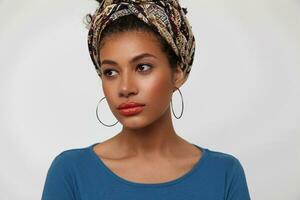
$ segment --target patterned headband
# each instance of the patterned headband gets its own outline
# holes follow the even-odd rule
[[[186,8],[181,8],[177,0],[102,0],[99,7],[93,15],[89,15],[90,17],[88,37],[88,45],[89,53],[98,74],[101,78],[99,51],[99,41],[102,30],[112,21],[123,16],[133,14],[156,30],[167,42],[178,57],[180,66],[185,75],[185,81],[190,73],[194,58],[195,48],[195,39],[188,21],[185,15],[187,12]]]

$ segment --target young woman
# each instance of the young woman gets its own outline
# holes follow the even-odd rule
[[[88,15],[89,25],[88,45],[91,58],[98,74],[102,81],[102,85],[105,96],[99,102],[106,100],[112,112],[118,121],[112,124],[104,124],[97,111],[98,120],[106,126],[112,126],[119,122],[122,124],[122,130],[113,137],[107,140],[93,144],[87,147],[67,150],[62,152],[53,160],[47,175],[42,196],[42,200],[69,200],[73,199],[90,200],[118,200],[122,199],[135,200],[196,200],[200,199],[211,200],[246,200],[250,199],[244,171],[238,159],[229,154],[213,151],[188,142],[175,131],[172,122],[171,110],[176,118],[181,118],[173,112],[172,95],[175,91],[180,92],[183,104],[183,98],[179,88],[186,82],[192,66],[195,49],[195,41],[191,28],[186,17],[187,10],[181,7],[176,0],[107,0],[99,2],[99,7],[93,15]]]

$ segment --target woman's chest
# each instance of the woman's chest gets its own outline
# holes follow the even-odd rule
[[[149,161],[133,160],[129,161],[129,160],[125,161],[125,160],[118,161],[106,159],[102,159],[102,161],[108,169],[121,179],[125,179],[127,181],[141,183],[160,183],[172,181],[177,179],[183,176],[191,170],[194,166],[197,161],[192,159],[188,160],[176,161],[170,161],[155,159],[157,160]]]

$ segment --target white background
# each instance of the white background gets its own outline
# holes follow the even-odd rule
[[[176,130],[180,135],[189,141],[212,150],[221,151],[235,155],[241,162],[245,171],[252,199],[263,200],[300,200],[300,169],[300,47],[300,0],[253,0],[249,1],[227,0],[182,0],[182,6],[188,8],[188,15],[196,40],[196,54],[190,77],[181,89],[184,97],[185,108],[182,119],[173,118]],[[23,199],[27,200],[40,199],[47,171],[54,157],[65,149],[84,147],[111,137],[121,129],[120,123],[113,128],[104,127],[97,120],[95,113],[96,104],[103,95],[100,81],[89,57],[87,47],[87,30],[82,20],[87,13],[93,12],[97,4],[92,0],[54,0],[50,1],[40,0],[0,0],[0,126],[0,155],[1,159],[0,172],[1,200],[10,200]],[[101,104],[106,111],[105,122],[112,123],[116,120],[110,112],[106,104]],[[174,107],[178,116],[180,111],[179,95],[175,93],[174,98]]]

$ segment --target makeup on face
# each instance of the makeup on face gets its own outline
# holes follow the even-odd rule
[[[155,59],[159,59],[156,56],[149,53],[142,53],[135,56],[129,61],[129,65],[133,67],[134,68],[142,74],[147,74],[154,67]],[[117,72],[122,71],[122,68],[116,61],[108,59],[106,59],[101,62],[101,66],[102,74],[103,74],[105,78],[110,78],[116,76],[116,74],[108,74],[112,72]],[[138,70],[141,69],[143,70]]]
[[[102,76],[102,84],[104,92],[115,116],[125,125],[147,124],[162,115],[167,109],[169,105],[172,89],[172,72],[167,55],[162,50],[160,45],[154,35],[148,34],[141,32],[128,32],[115,35],[107,39],[100,52]],[[132,117],[133,121],[130,120]]]
[[[143,104],[135,102],[125,102],[121,104],[117,107],[119,111],[122,115],[128,116],[135,115],[139,113],[144,109],[142,108],[146,105],[144,104]]]

